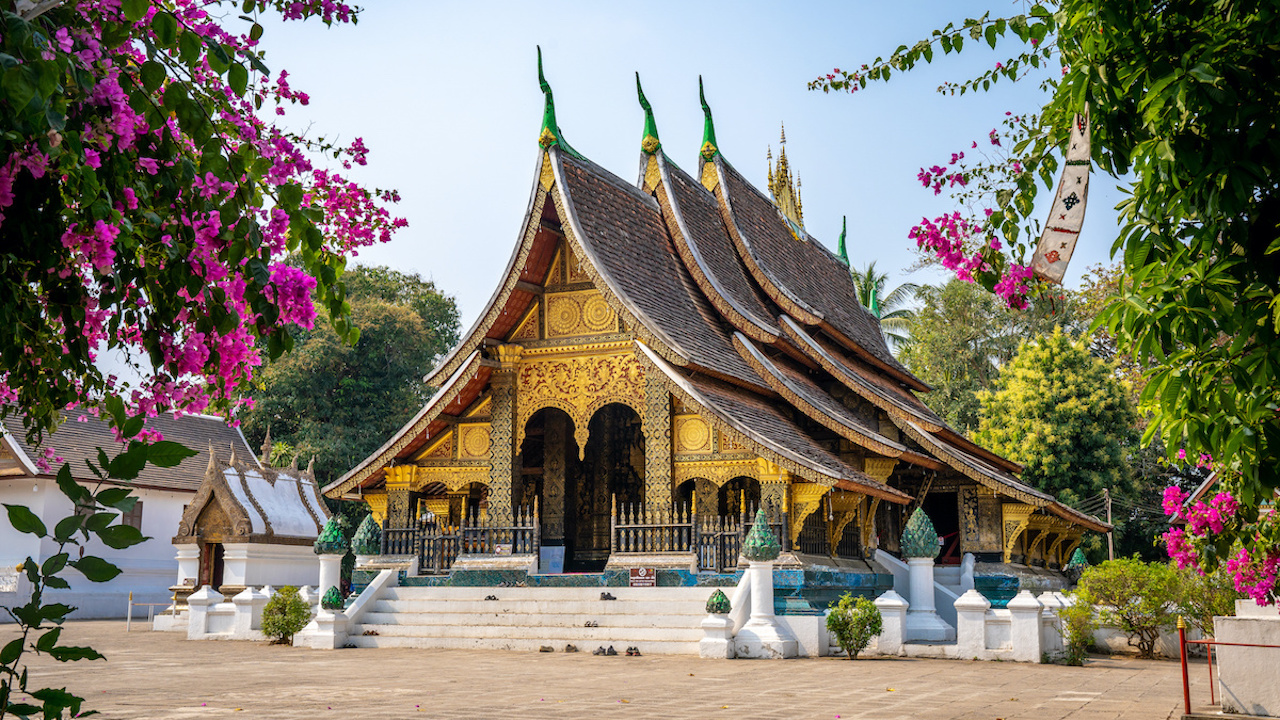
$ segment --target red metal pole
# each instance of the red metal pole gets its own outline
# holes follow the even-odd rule
[[[1178,616],[1177,625],[1180,648],[1180,657],[1184,697],[1184,704],[1185,714],[1191,714],[1191,707],[1189,689],[1185,632],[1186,625],[1182,616]]]
[[[1213,668],[1212,645],[1206,645],[1208,656],[1209,684],[1211,705],[1216,704],[1215,691],[1213,676]]]

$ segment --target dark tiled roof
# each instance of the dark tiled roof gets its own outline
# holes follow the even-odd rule
[[[819,243],[806,236],[802,242],[794,237],[774,204],[739,174],[728,162],[721,160],[729,200],[737,226],[756,261],[784,290],[797,298],[809,309],[818,313],[833,327],[877,359],[900,373],[911,375],[889,352],[882,335],[878,320],[859,304],[848,268]]]
[[[774,360],[767,357],[747,338],[741,334],[735,334],[735,341],[752,360],[770,386],[785,397],[792,394],[799,402],[798,407],[815,421],[834,430],[843,436],[865,447],[870,445],[874,451],[893,457],[899,457],[907,448],[901,444],[881,435],[876,425],[851,410],[820,387],[806,374],[784,359]]]
[[[600,264],[613,292],[641,313],[640,321],[673,343],[675,351],[697,365],[722,375],[763,387],[763,383],[734,350],[715,310],[710,306],[674,251],[656,201],[590,162],[560,152],[567,192],[584,235],[579,239]]]
[[[196,415],[184,416],[176,419],[167,414],[147,420],[146,427],[159,431],[165,440],[175,441],[197,452],[195,456],[186,459],[174,468],[161,468],[148,464],[133,483],[139,486],[165,489],[194,491],[199,487],[209,463],[209,447],[211,442],[219,456],[227,457],[234,446],[237,457],[247,462],[255,462],[256,453],[249,448],[239,430],[220,418]],[[21,417],[12,414],[3,421],[6,431],[18,447],[34,463],[41,456],[42,448],[51,448],[66,462],[71,463],[73,475],[78,479],[95,480],[84,461],[97,458],[97,448],[102,447],[111,458],[123,449],[115,440],[113,432],[107,423],[91,415],[72,412],[54,434],[46,436],[40,447],[30,445],[26,439]]]
[[[774,335],[778,334],[775,319],[779,312],[766,299],[750,278],[725,228],[716,198],[699,183],[673,164],[668,163],[671,196],[687,230],[686,240],[694,259],[708,278],[744,317]]]

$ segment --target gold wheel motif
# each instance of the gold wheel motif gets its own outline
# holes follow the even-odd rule
[[[581,307],[571,298],[554,298],[550,304],[550,309],[548,321],[552,335],[561,336],[573,334],[581,322]]]
[[[596,297],[588,298],[583,309],[583,319],[585,327],[592,332],[603,332],[612,330],[614,326],[614,313],[602,297]]]

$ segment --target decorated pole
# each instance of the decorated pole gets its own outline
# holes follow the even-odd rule
[[[910,518],[901,538],[901,548],[909,567],[909,604],[904,631],[904,641],[920,640],[930,642],[947,642],[955,639],[955,629],[937,615],[934,599],[934,558],[938,551],[938,536],[931,522],[922,509],[917,508]]]
[[[336,515],[327,521],[320,535],[315,542],[313,547],[320,560],[320,570],[318,591],[321,607],[325,609],[341,609],[342,601],[340,586],[341,582],[341,562],[348,549],[348,545],[340,529]],[[336,608],[331,607],[336,599]]]
[[[756,520],[743,544],[742,553],[750,564],[742,580],[749,583],[751,610],[749,620],[737,634],[735,642],[735,656],[741,658],[758,658],[779,659],[794,657],[797,653],[797,642],[786,629],[778,625],[773,608],[773,566],[782,549],[772,531],[762,508],[757,513]]]

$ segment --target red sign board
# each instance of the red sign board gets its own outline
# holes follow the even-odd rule
[[[657,587],[657,577],[655,568],[645,568],[630,568],[629,573],[629,587]]]

